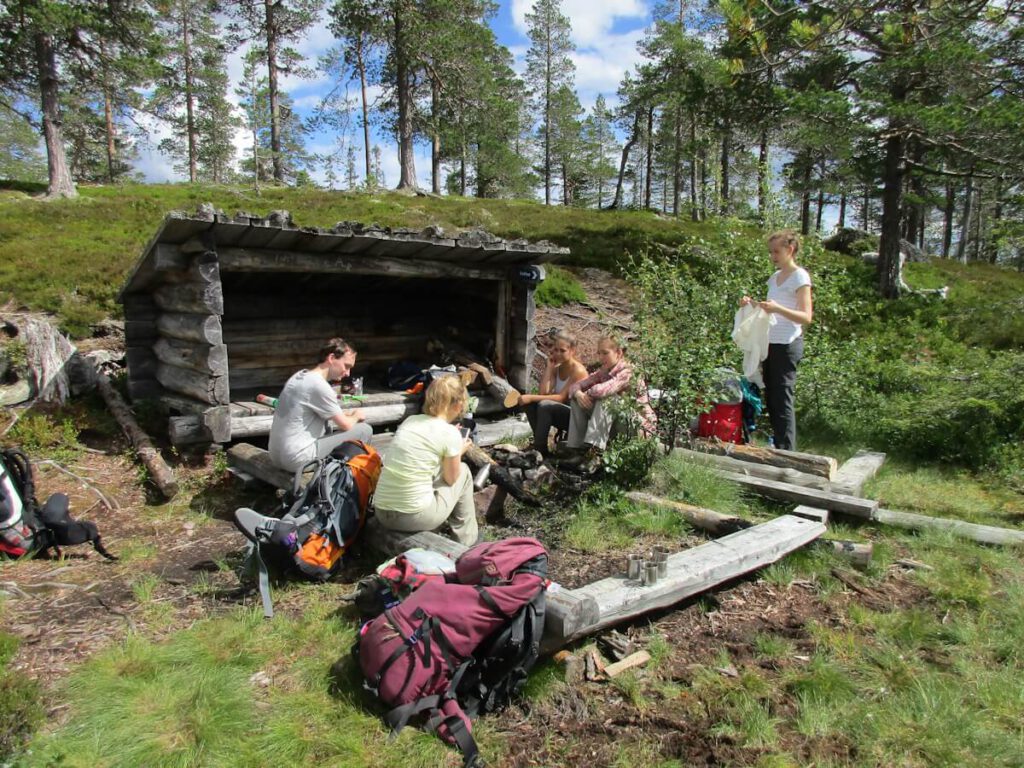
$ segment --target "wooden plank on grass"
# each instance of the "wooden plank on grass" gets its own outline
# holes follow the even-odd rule
[[[604,579],[574,590],[578,597],[592,597],[598,605],[599,617],[596,623],[580,628],[565,639],[572,640],[657,609],[666,608],[692,596],[702,593],[730,580],[772,563],[821,536],[826,530],[825,526],[802,518],[786,515],[668,557],[668,576],[651,586],[641,586],[636,580],[627,580],[624,575]]]
[[[872,517],[875,521],[892,526],[916,530],[944,530],[958,536],[986,544],[1009,545],[1024,545],[1024,531],[971,523],[955,519],[939,518],[900,511],[878,508]]]
[[[750,490],[767,497],[842,513],[865,519],[871,519],[873,513],[878,507],[878,501],[862,499],[858,497],[794,485],[722,471],[719,476],[733,481]]]
[[[876,474],[886,460],[886,454],[880,452],[858,451],[855,455],[841,465],[832,480],[831,490],[859,497],[864,484]]]
[[[740,445],[708,440],[696,440],[693,445],[697,450],[718,455],[726,455],[732,458],[752,463],[794,469],[810,474],[818,475],[830,481],[837,470],[837,461],[831,457],[792,451],[773,449],[750,445]]]
[[[730,457],[682,448],[676,448],[671,451],[675,455],[715,469],[720,469],[741,474],[825,490],[830,490],[830,482],[824,477],[803,472],[793,468],[758,464]]]

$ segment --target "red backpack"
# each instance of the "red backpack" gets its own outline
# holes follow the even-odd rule
[[[426,716],[425,727],[462,749],[465,767],[478,765],[478,750],[472,737],[470,718],[502,707],[521,689],[538,655],[544,624],[547,552],[535,538],[513,538],[500,541],[482,543],[466,551],[457,561],[455,575],[427,581],[402,602],[363,626],[353,652],[365,677],[365,687],[392,709],[385,717],[395,736],[413,717]]]

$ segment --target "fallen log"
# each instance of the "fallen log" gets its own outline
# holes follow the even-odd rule
[[[798,486],[719,470],[719,475],[759,494],[767,497],[841,513],[865,519],[871,519],[873,514],[878,507],[878,502],[848,495]]]
[[[108,407],[134,448],[137,455],[147,469],[151,478],[165,498],[171,499],[178,493],[178,486],[172,470],[167,465],[147,434],[140,428],[128,406],[114,388],[106,375],[100,373],[97,377],[97,387]]]
[[[677,513],[690,524],[713,535],[725,535],[751,527],[752,523],[741,518],[724,515],[715,511],[682,503],[643,492],[636,491],[626,493],[626,497],[632,501],[645,505],[670,509]]]
[[[694,440],[693,445],[696,450],[719,455],[725,455],[735,459],[752,463],[794,469],[808,474],[817,475],[831,481],[837,469],[837,463],[834,458],[798,452],[766,448],[750,445],[740,445],[708,440]]]
[[[741,474],[825,490],[832,489],[829,480],[819,475],[814,475],[792,468],[758,464],[734,458],[728,455],[713,454],[679,447],[672,450],[673,454],[707,466]]]
[[[858,451],[855,455],[846,461],[840,466],[832,480],[831,489],[836,492],[859,496],[865,483],[875,475],[884,463],[886,459],[886,453],[863,451]]]
[[[958,536],[986,544],[1001,545],[1017,545],[1024,544],[1024,531],[971,523],[955,519],[939,518],[882,508],[878,508],[872,516],[871,520],[888,525],[915,530],[944,530]]]

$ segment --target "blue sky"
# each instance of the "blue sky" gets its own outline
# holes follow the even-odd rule
[[[578,49],[574,56],[576,85],[582,105],[589,110],[600,93],[611,105],[616,103],[615,93],[621,79],[640,59],[636,45],[650,19],[650,4],[645,0],[562,0],[562,10],[571,21],[573,41]],[[526,35],[525,15],[532,8],[533,0],[501,0],[498,12],[492,23],[496,36],[514,54],[516,71],[522,72],[529,41]],[[140,157],[136,165],[149,182],[157,182],[185,180],[173,169],[171,161],[155,150],[167,128],[150,123],[151,139],[148,146],[140,147]],[[320,98],[333,85],[323,74],[310,79],[283,78],[282,86],[294,99],[296,109],[303,117],[311,114]],[[325,22],[315,26],[296,47],[312,63],[335,43]],[[393,187],[398,177],[397,149],[392,138],[377,132],[375,138],[382,150],[382,162],[386,183]],[[338,135],[321,132],[308,138],[307,145],[311,152],[322,153],[337,151]],[[417,146],[416,161],[418,183],[429,187],[429,148]],[[228,63],[233,88],[241,77],[243,50],[233,53]],[[354,142],[361,158],[361,132],[354,117],[351,135],[340,139]],[[249,149],[246,131],[240,131],[236,137],[236,146],[240,151]]]

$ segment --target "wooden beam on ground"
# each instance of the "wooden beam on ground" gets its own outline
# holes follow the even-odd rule
[[[165,462],[147,434],[139,426],[131,411],[104,373],[97,376],[97,387],[102,397],[148,471],[151,478],[165,498],[172,499],[177,493],[179,489],[172,470]]]
[[[817,543],[819,547],[828,548],[835,554],[847,560],[855,567],[861,570],[866,569],[870,563],[873,555],[873,544],[869,542],[855,542],[843,540],[831,540],[819,539]]]
[[[593,599],[598,604],[599,618],[595,623],[579,628],[564,639],[571,641],[655,610],[669,607],[685,599],[709,590],[723,583],[770,564],[821,536],[827,530],[822,524],[787,515],[687,550],[668,556],[668,576],[651,586],[641,586],[636,580],[627,580],[624,575],[607,578],[573,590],[577,597]]]
[[[545,642],[559,646],[564,644],[564,638],[579,631],[581,627],[594,623],[598,618],[597,604],[592,598],[579,596],[576,591],[557,588],[549,589],[546,599],[545,624]],[[362,537],[363,543],[382,555],[394,556],[414,547],[418,547],[441,553],[454,561],[469,547],[433,532],[408,533],[389,530],[380,524],[376,518],[370,518]]]
[[[831,490],[830,481],[819,475],[814,475],[791,468],[758,464],[724,455],[713,454],[680,447],[672,450],[673,454],[703,465],[736,473],[825,490]]]
[[[939,518],[882,508],[878,508],[872,516],[874,521],[888,525],[915,530],[945,530],[957,536],[973,540],[981,543],[997,545],[1017,545],[1024,544],[1024,531],[971,523],[955,519]]]
[[[667,499],[643,492],[636,491],[626,493],[626,497],[632,501],[641,504],[669,509],[677,513],[693,526],[717,536],[728,534],[751,527],[752,523],[741,518],[724,515],[715,511]]]
[[[733,481],[754,492],[767,497],[841,513],[865,519],[872,519],[872,515],[879,506],[877,501],[862,499],[857,497],[809,488],[722,471],[719,476]]]
[[[834,458],[812,454],[759,447],[751,445],[740,445],[708,440],[696,440],[693,444],[695,449],[703,452],[728,456],[735,459],[752,463],[792,469],[819,476],[831,481],[837,469],[837,463]]]
[[[885,462],[886,458],[886,453],[864,451],[858,451],[855,455],[841,465],[832,480],[831,490],[855,496],[860,496],[864,484],[874,476]]]
[[[843,493],[853,496],[860,496],[863,485],[877,472],[884,462],[886,457],[885,453],[859,451],[856,455],[842,464],[837,471],[828,489],[838,493]],[[815,519],[827,525],[829,513],[827,509],[805,505],[799,505],[793,510],[793,514],[811,519]]]

